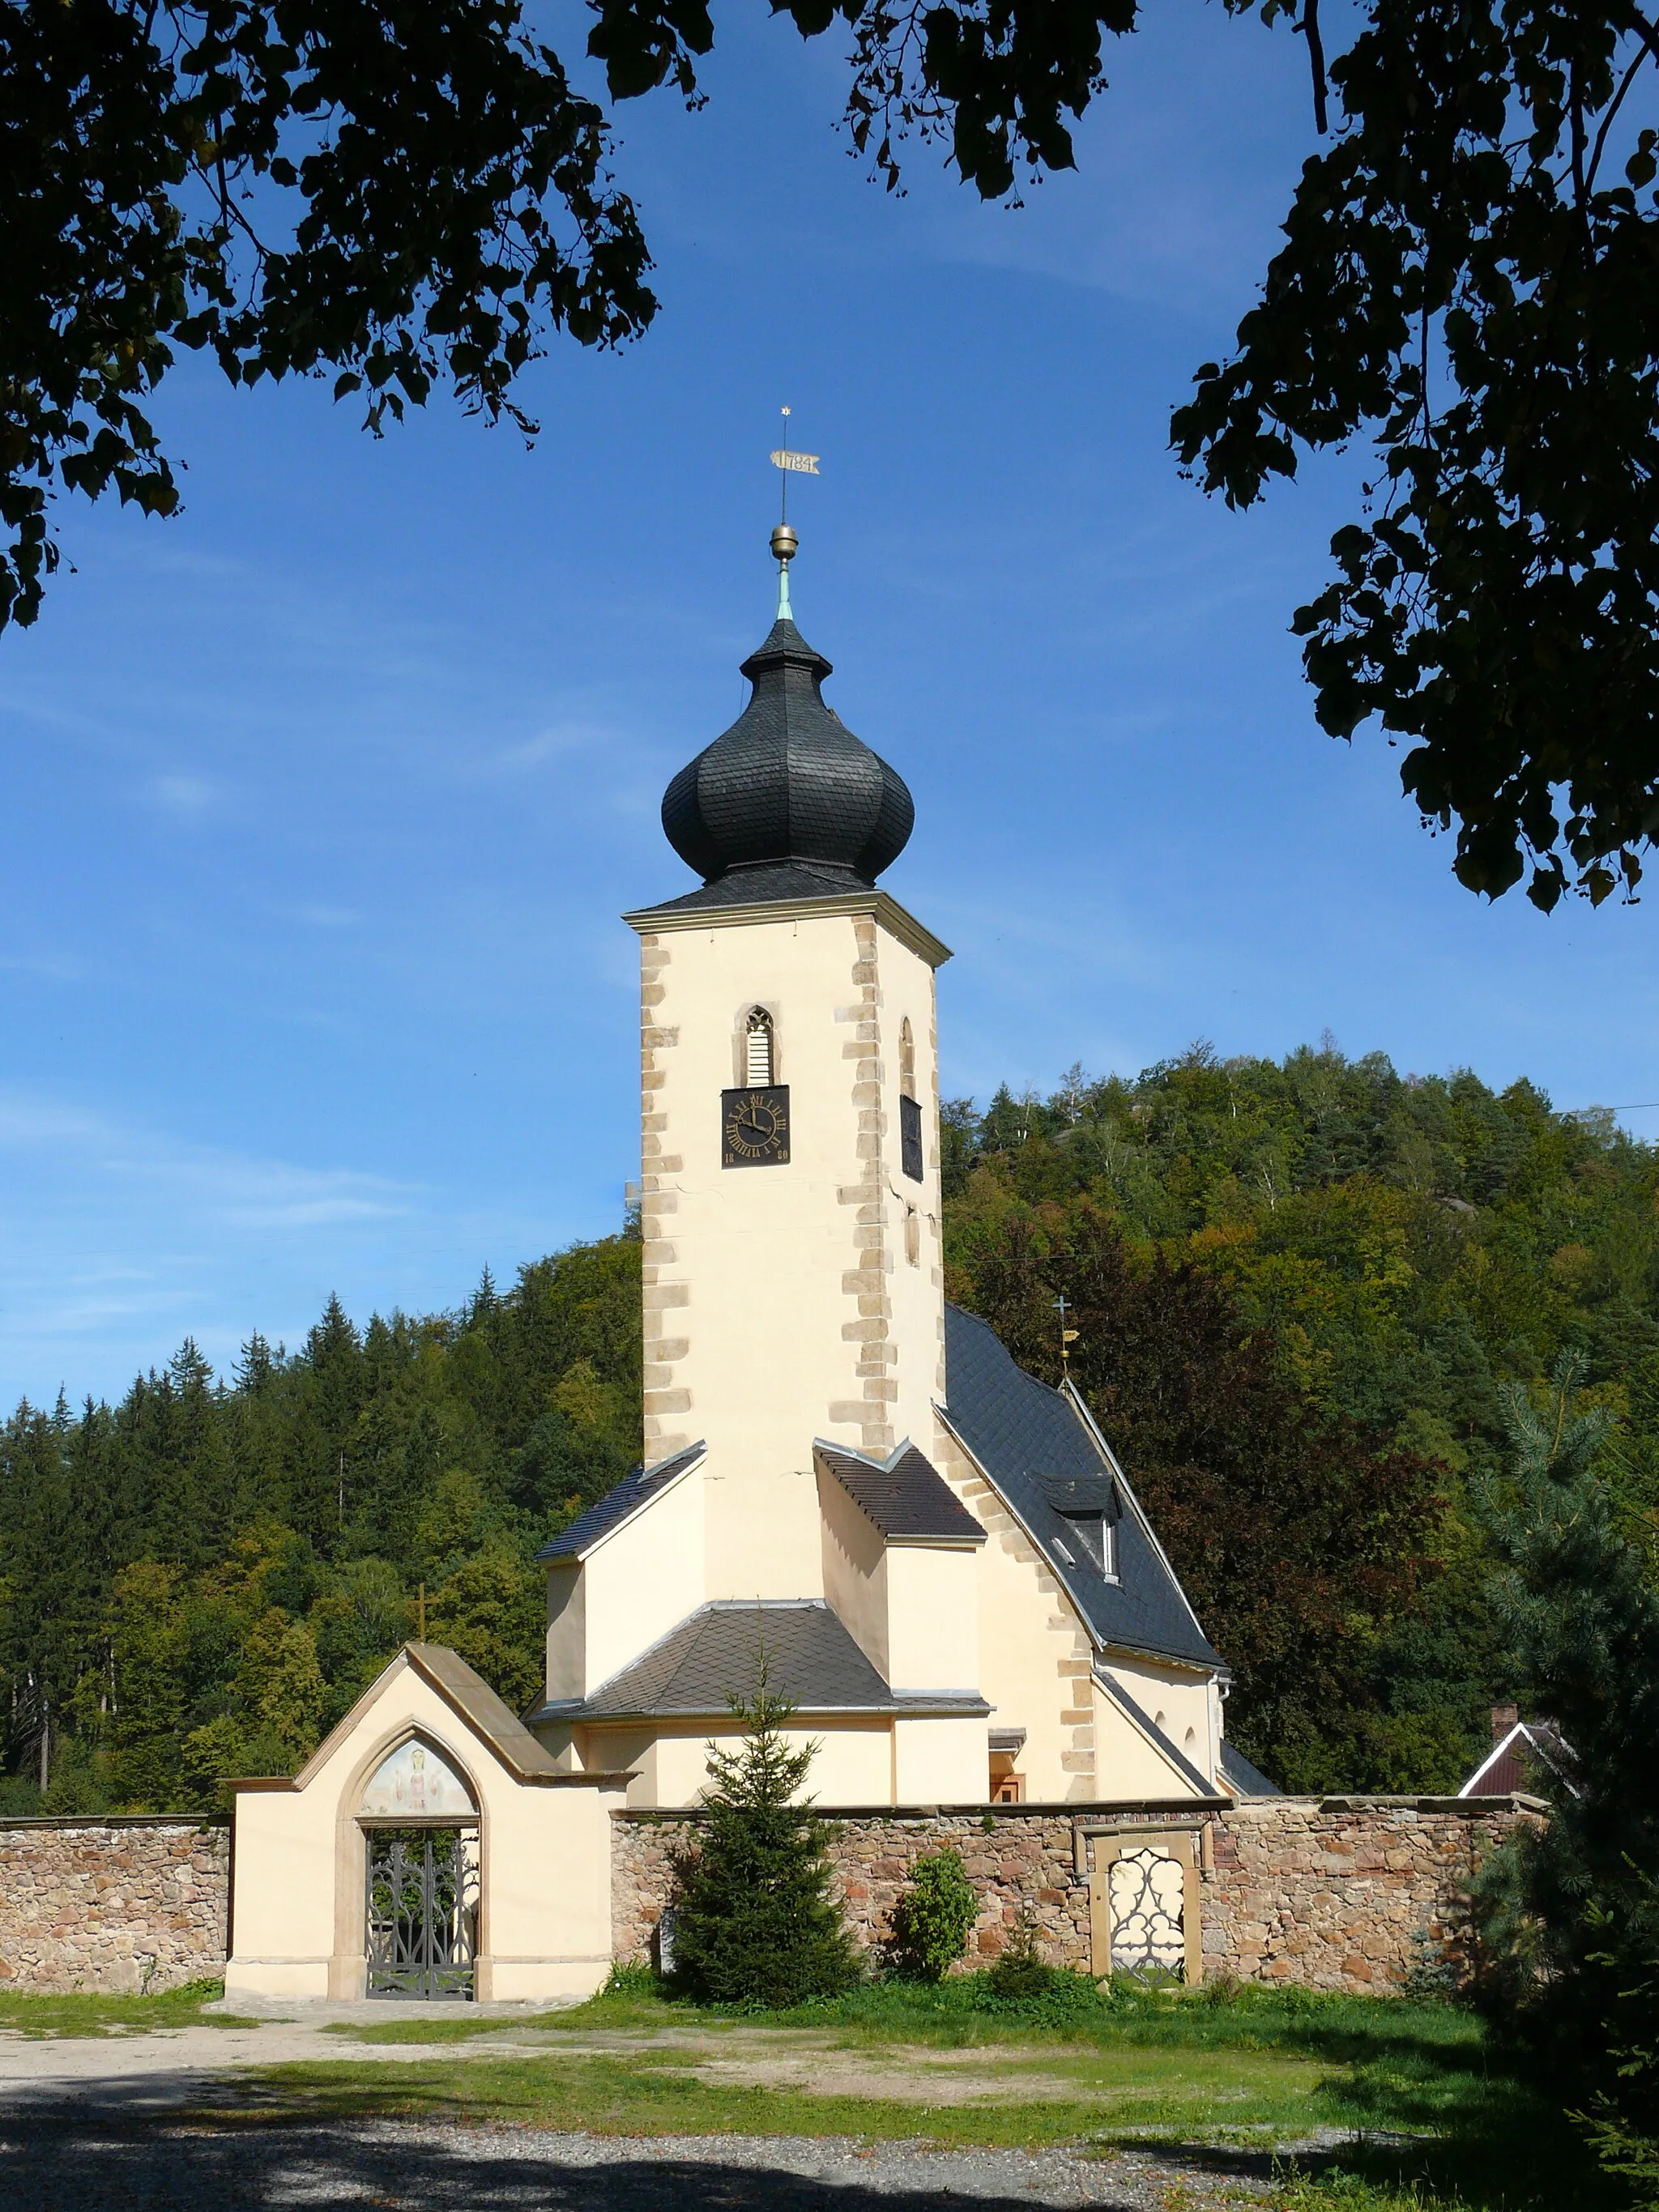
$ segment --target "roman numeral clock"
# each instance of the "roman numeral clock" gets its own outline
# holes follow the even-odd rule
[[[723,1168],[787,1164],[790,1157],[789,1096],[787,1085],[769,1085],[762,1087],[726,1090],[722,1094],[721,1133],[721,1164]]]

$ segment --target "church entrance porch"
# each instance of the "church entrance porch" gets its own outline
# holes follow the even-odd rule
[[[409,1828],[366,1830],[367,1989],[370,1997],[472,2001],[476,1996],[476,1965],[480,1891],[479,1839],[477,1827],[424,1825]]]

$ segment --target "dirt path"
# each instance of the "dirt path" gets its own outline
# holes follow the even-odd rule
[[[386,2024],[386,2006],[327,2006],[247,2026],[202,2026],[83,2038],[0,2032],[0,2101],[31,2092],[78,2102],[102,2089],[129,2109],[188,2100],[248,2069],[272,2064],[352,2059],[395,2063],[541,2056],[588,2057],[674,2052],[697,2077],[724,2086],[747,2086],[934,2105],[1064,2100],[1078,2096],[1078,2085],[1032,2063],[973,2051],[884,2048],[870,2053],[837,2048],[836,2036],[797,2030],[675,2028],[646,2035],[534,2029],[505,2009],[492,2029],[452,2040],[383,2043],[361,2040],[349,2030]],[[419,2008],[453,2023],[455,2008]]]

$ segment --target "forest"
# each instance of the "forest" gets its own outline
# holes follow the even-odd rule
[[[1329,1042],[1275,1060],[1220,1058],[1202,1044],[1131,1079],[1068,1073],[1053,1095],[947,1103],[942,1125],[949,1295],[988,1317],[1032,1370],[1059,1378],[1059,1297],[1076,1333],[1069,1360],[1234,1674],[1228,1730],[1272,1777],[1291,1789],[1454,1789],[1480,1752],[1508,1663],[1488,1611],[1489,1515],[1505,1479],[1501,1384],[1539,1390],[1565,1349],[1583,1358],[1583,1402],[1613,1417],[1601,1463],[1624,1529],[1659,1568],[1659,1160],[1602,1112],[1565,1114],[1526,1081],[1496,1093],[1474,1075],[1402,1076],[1380,1054],[1351,1060]],[[453,1312],[350,1320],[335,1301],[292,1350],[251,1334],[232,1374],[217,1377],[191,1342],[118,1402],[19,1406],[0,1435],[0,1675],[7,1729],[0,1814],[213,1808],[225,1776],[291,1771],[416,1627],[460,1651],[520,1709],[538,1692],[543,1607],[535,1549],[627,1470],[639,1451],[638,1243],[631,1227],[522,1266],[510,1288],[483,1280]]]

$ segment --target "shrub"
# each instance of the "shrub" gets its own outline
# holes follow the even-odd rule
[[[977,1897],[956,1850],[949,1848],[918,1858],[912,1866],[910,1886],[895,1910],[890,1955],[896,1970],[907,1978],[937,1984],[964,1954],[978,1910]]]
[[[1023,1923],[1012,1940],[1005,1947],[990,1970],[988,1980],[992,1993],[1000,2000],[1020,2002],[1039,1997],[1048,1992],[1055,1980],[1055,1971],[1045,1962],[1035,1927],[1029,1921]]]
[[[728,1695],[728,1705],[744,1726],[744,1747],[735,1754],[708,1747],[713,1784],[705,1797],[707,1820],[699,1851],[680,1862],[674,1980],[699,2002],[782,2009],[816,1996],[835,1995],[860,1978],[857,1957],[827,1893],[830,1873],[823,1856],[826,1832],[798,1796],[817,1746],[790,1751],[781,1731],[795,1708],[770,1692],[764,1649],[758,1653],[756,1690],[749,1701]]]

